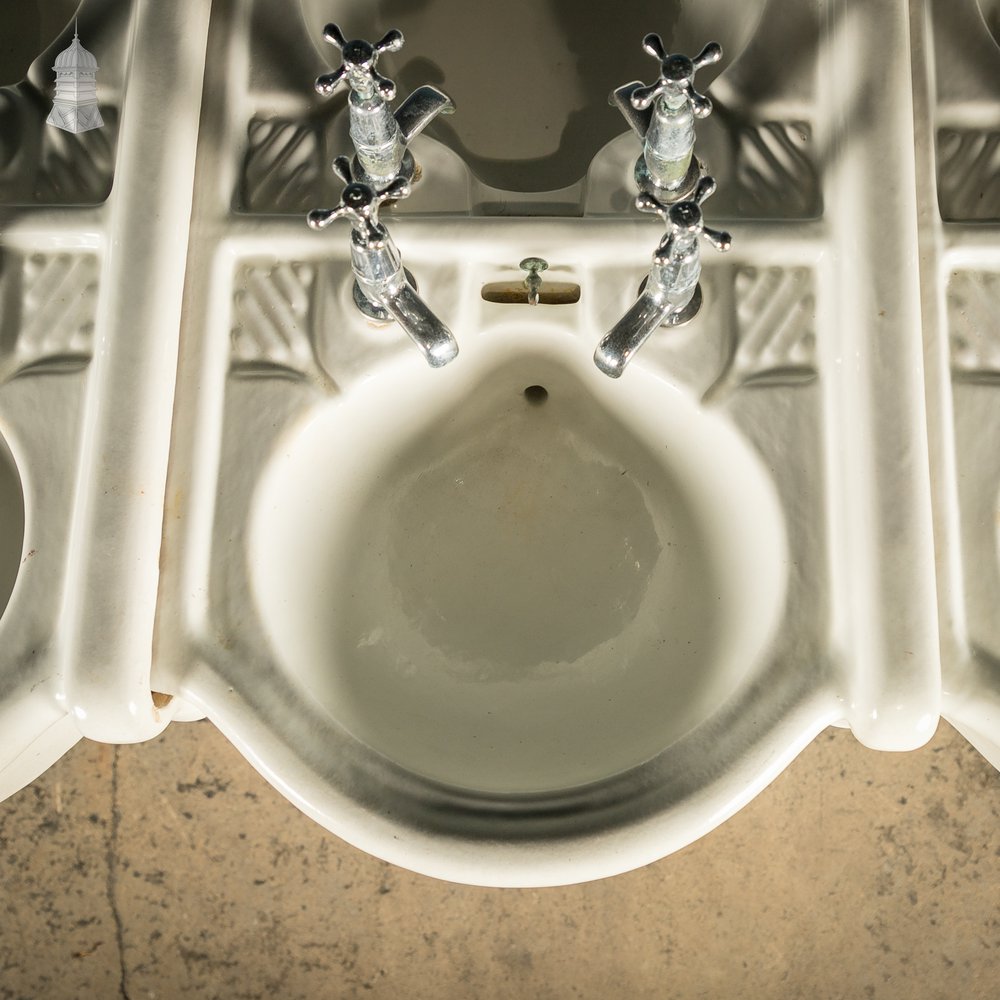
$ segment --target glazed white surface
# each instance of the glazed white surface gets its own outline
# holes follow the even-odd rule
[[[1000,302],[998,213],[982,151],[1000,125],[999,50],[973,0],[947,7],[958,28],[942,33],[943,3],[912,11],[900,0],[809,7],[778,0],[730,25],[735,46],[711,92],[721,107],[699,129],[698,150],[720,185],[705,214],[736,237],[730,255],[705,261],[703,310],[690,326],[654,335],[619,381],[603,378],[590,362],[595,344],[633,300],[661,227],[630,209],[634,136],[614,138],[559,191],[506,192],[479,178],[448,145],[423,135],[413,145],[424,179],[384,218],[429,304],[454,331],[462,352],[453,365],[430,371],[398,328],[371,324],[352,307],[347,231],[310,232],[303,213],[337,198],[328,159],[344,150],[343,100],[316,98],[310,80],[326,68],[312,39],[322,27],[274,2],[116,6],[91,1],[81,10],[80,35],[100,56],[99,95],[109,125],[81,140],[95,172],[29,192],[15,167],[0,173],[0,292],[8,312],[0,390],[0,487],[5,535],[0,572],[15,580],[0,626],[0,793],[27,783],[82,735],[112,742],[148,740],[173,718],[209,717],[288,798],[338,835],[388,860],[440,877],[491,885],[542,885],[601,877],[641,865],[691,842],[746,803],[827,724],[848,724],[867,746],[902,751],[925,743],[942,713],[1000,765],[997,347],[991,303]],[[517,261],[532,254],[550,261],[545,279],[580,284],[578,304],[532,307],[484,302],[483,284],[518,278]],[[30,118],[20,118],[25,154],[50,165],[58,152],[38,145]],[[58,42],[33,65],[28,85],[41,89]],[[441,44],[442,87],[465,51]],[[107,58],[86,35],[107,14]],[[323,13],[353,31],[350,4]],[[549,390],[542,406],[524,400],[529,385]],[[650,73],[635,38],[635,76]],[[700,26],[692,5],[680,27]]]

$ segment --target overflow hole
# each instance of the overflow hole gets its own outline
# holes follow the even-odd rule
[[[544,386],[538,385],[531,385],[524,389],[523,394],[526,400],[533,405],[541,405],[548,399],[548,391]]]

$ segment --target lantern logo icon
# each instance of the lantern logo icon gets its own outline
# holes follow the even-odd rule
[[[75,26],[73,42],[57,56],[53,68],[56,75],[56,93],[52,109],[46,123],[73,133],[78,133],[98,128],[104,124],[97,101],[96,83],[97,61],[93,54],[81,45]]]

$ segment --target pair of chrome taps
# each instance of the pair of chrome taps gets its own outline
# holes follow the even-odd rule
[[[458,355],[458,345],[451,331],[435,316],[419,296],[394,242],[378,215],[381,204],[408,197],[415,165],[407,144],[438,114],[454,112],[453,101],[433,86],[418,87],[393,113],[388,106],[397,93],[394,83],[376,70],[379,55],[398,50],[404,42],[401,32],[392,29],[377,43],[347,39],[336,24],[324,29],[324,38],[341,51],[341,68],[316,80],[316,90],[326,97],[344,83],[349,87],[350,133],[356,151],[353,160],[338,155],[332,168],[347,184],[336,208],[313,210],[306,219],[313,229],[323,229],[341,216],[352,222],[351,257],[355,277],[354,302],[363,313],[378,320],[395,319],[421,350],[431,367],[442,367]],[[694,154],[694,121],[711,113],[712,102],[693,88],[696,70],[721,59],[721,46],[711,42],[695,59],[667,53],[658,34],[648,34],[642,47],[660,62],[659,79],[649,87],[637,81],[618,88],[611,97],[644,145],[633,172],[640,192],[634,203],[640,211],[659,214],[667,230],[654,252],[650,269],[636,302],[601,341],[593,357],[598,368],[611,377],[619,377],[633,356],[658,326],[685,323],[700,308],[700,235],[720,251],[730,249],[730,234],[705,227],[700,205],[716,188]]]

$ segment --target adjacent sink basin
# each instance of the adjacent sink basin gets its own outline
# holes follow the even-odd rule
[[[318,410],[280,443],[255,500],[250,547],[250,573],[257,602],[281,663],[355,738],[426,778],[487,793],[539,792],[585,784],[645,762],[699,724],[733,693],[768,642],[782,608],[787,556],[780,506],[762,464],[733,429],[668,383],[636,370],[626,393],[614,387],[560,329],[533,320],[494,334],[486,347],[473,340],[458,363],[440,373],[417,371],[407,358]]]

